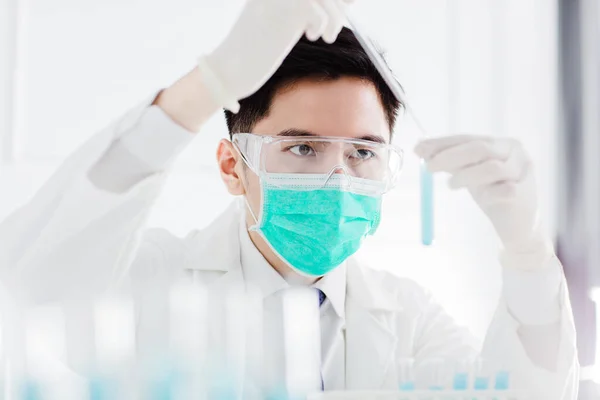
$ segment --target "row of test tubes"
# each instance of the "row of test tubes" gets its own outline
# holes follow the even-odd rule
[[[195,282],[166,287],[146,287],[131,293],[121,293],[93,299],[84,299],[32,308],[0,303],[0,400],[123,400],[274,399],[281,400],[302,399],[321,388],[319,307],[317,291],[309,288],[290,288],[283,291],[276,310],[265,310],[262,294],[243,286],[227,290]],[[265,368],[265,354],[275,352],[286,355],[277,371]]]
[[[451,359],[433,358],[417,361],[411,358],[406,358],[398,361],[397,367],[398,377],[398,390],[363,391],[345,392],[341,391],[320,393],[309,396],[307,400],[462,400],[525,400],[529,398],[520,393],[511,390],[509,370],[491,368],[480,358]]]
[[[417,363],[412,359],[400,360],[398,364],[399,390],[404,391],[422,390],[439,391],[449,390],[456,391],[506,391],[510,390],[510,374],[508,370],[488,367],[481,358],[452,359],[433,358],[422,360]]]
[[[291,288],[282,293],[278,320],[269,322],[261,294],[243,287],[224,293],[195,283],[164,287],[145,288],[140,296],[121,295],[28,309],[2,306],[0,361],[0,400],[179,400],[200,399],[299,400],[321,391],[321,357],[318,295],[313,288]],[[412,399],[423,390],[432,396],[449,391],[464,393],[494,391],[498,393],[510,390],[509,372],[501,369],[488,370],[481,359],[465,360],[435,359],[415,360],[407,358],[397,361],[398,386],[395,399]],[[284,353],[280,376],[265,367],[267,353]],[[417,397],[422,400],[437,400],[438,397]],[[143,332],[135,330],[139,325],[146,325]],[[147,312],[139,312],[140,303]],[[281,347],[275,346],[280,336]]]

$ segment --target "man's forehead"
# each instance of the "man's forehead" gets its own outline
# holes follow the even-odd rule
[[[253,133],[276,136],[284,133],[288,136],[323,136],[344,137],[368,140],[376,142],[389,142],[390,133],[385,111],[378,93],[373,84],[366,81],[354,78],[341,78],[336,80],[324,81],[301,81],[274,96],[270,109],[267,115],[255,124]]]

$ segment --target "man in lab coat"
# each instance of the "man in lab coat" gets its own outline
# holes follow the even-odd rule
[[[360,184],[345,153],[315,173],[321,177],[332,170],[322,184],[333,185],[334,196],[294,201],[272,179],[281,177],[290,163],[264,164],[277,156],[253,151],[262,144],[263,153],[281,138],[304,139],[285,149],[300,158],[312,155],[311,141],[340,146],[366,146],[352,154],[363,162],[381,148],[391,158],[395,157],[389,142],[399,105],[348,28],[342,30],[344,11],[350,0],[249,0],[229,35],[212,53],[201,57],[198,67],[168,88],[136,107],[94,137],[65,161],[59,170],[29,203],[5,220],[0,227],[0,263],[3,282],[28,301],[44,302],[85,292],[94,293],[125,282],[166,282],[183,275],[224,289],[243,283],[258,287],[267,305],[293,282],[315,287],[321,292],[322,376],[324,389],[396,389],[399,359],[464,358],[477,352],[469,333],[459,327],[417,284],[366,268],[351,256],[365,236],[374,232],[378,222],[380,192],[357,193]],[[483,357],[512,368],[515,385],[533,392],[536,399],[571,399],[575,396],[578,368],[576,360],[573,323],[562,268],[540,227],[532,170],[526,153],[516,140],[459,135],[425,140],[415,150],[433,172],[449,172],[452,188],[467,188],[490,220],[505,246],[499,258],[503,268],[503,294],[483,345]],[[163,230],[140,231],[173,160],[212,114],[224,107],[233,142],[223,139],[218,148],[218,167],[228,191],[239,198],[207,228],[180,239]],[[306,219],[289,221],[283,204],[297,214],[312,214],[316,225],[340,236],[319,234]],[[392,183],[381,172],[396,172],[388,165],[377,170],[380,183]],[[343,191],[332,183],[344,181],[351,189]],[[316,203],[334,212],[315,212]],[[331,138],[322,142],[306,134]]]

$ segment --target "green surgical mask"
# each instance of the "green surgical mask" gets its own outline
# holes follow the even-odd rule
[[[366,236],[374,234],[379,224],[381,209],[381,195],[370,195],[346,191],[344,185],[338,183],[345,179],[331,179],[326,187],[313,187],[298,183],[298,174],[269,174],[268,183],[261,177],[262,199],[262,207],[256,224],[249,229],[260,233],[278,256],[288,263],[291,267],[303,275],[314,276],[323,276],[341,264],[358,250]],[[361,187],[378,184],[362,180]],[[315,176],[315,181],[323,178]]]

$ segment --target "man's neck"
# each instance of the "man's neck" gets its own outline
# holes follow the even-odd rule
[[[277,256],[261,235],[257,232],[248,230],[249,236],[252,243],[274,270],[280,274],[289,284],[296,285],[311,285],[320,279],[318,278],[309,278],[301,275],[296,272]],[[247,229],[255,223],[250,213],[246,213],[246,225]]]

